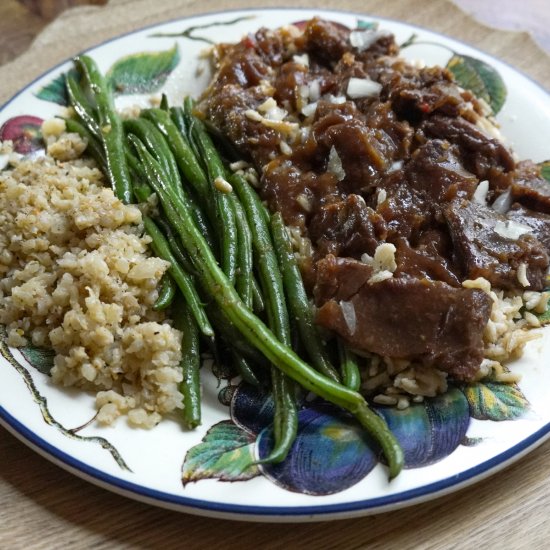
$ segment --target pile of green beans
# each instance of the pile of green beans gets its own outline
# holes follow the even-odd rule
[[[289,237],[280,214],[270,215],[257,194],[243,176],[230,171],[214,144],[204,123],[194,115],[192,101],[187,98],[182,107],[170,107],[164,97],[160,108],[145,109],[137,119],[122,121],[115,110],[112,91],[91,58],[83,55],[74,60],[80,78],[67,76],[68,95],[76,116],[67,121],[67,128],[88,140],[88,149],[108,177],[115,193],[122,202],[146,202],[154,192],[159,200],[159,215],[144,218],[145,231],[151,236],[154,254],[170,262],[170,267],[161,280],[155,309],[169,309],[175,327],[182,331],[183,421],[186,427],[193,428],[200,424],[200,351],[203,344],[216,354],[220,344],[229,350],[235,371],[250,384],[270,383],[275,406],[273,426],[274,445],[270,455],[261,462],[279,462],[285,459],[296,436],[298,421],[297,394],[307,390],[351,412],[380,445],[388,464],[390,478],[396,477],[403,465],[403,452],[384,420],[372,410],[358,391],[360,378],[356,360],[343,344],[338,347],[339,371],[335,368],[330,354],[313,321],[311,308]],[[310,364],[292,348],[291,326],[299,333],[302,353]]]

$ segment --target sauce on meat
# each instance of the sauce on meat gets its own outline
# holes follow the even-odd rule
[[[505,144],[486,132],[486,106],[457,85],[444,67],[417,68],[397,57],[398,48],[391,34],[376,30],[355,31],[315,18],[302,28],[262,29],[233,45],[223,45],[217,48],[217,72],[200,105],[206,117],[254,164],[261,176],[261,192],[271,209],[281,212],[287,225],[296,227],[312,242],[313,255],[303,261],[303,274],[318,307],[317,322],[347,340],[354,348],[435,366],[461,381],[475,377],[483,357],[482,332],[490,316],[491,300],[483,291],[462,287],[463,280],[483,276],[496,288],[523,291],[526,275],[530,290],[543,290],[549,261],[550,191],[534,164],[516,162]],[[374,256],[379,245],[388,243],[395,247],[395,266],[388,279],[373,277],[373,267],[363,260]],[[503,215],[473,196],[482,181],[488,181],[488,202],[509,191],[517,204]],[[498,230],[512,218],[519,218],[528,226],[527,233],[511,239]],[[355,312],[353,328],[349,326],[341,303],[352,304]]]

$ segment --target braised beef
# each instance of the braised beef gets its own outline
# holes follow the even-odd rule
[[[490,179],[490,170],[496,168],[505,172],[515,169],[515,163],[510,152],[501,142],[489,136],[483,131],[467,120],[460,117],[455,118],[438,115],[433,115],[424,121],[421,126],[422,131],[428,136],[434,138],[444,139],[458,146],[463,164],[466,169],[477,176],[480,180]]]
[[[407,185],[403,171],[397,170],[386,177],[379,185],[376,200],[381,202],[377,205],[376,210],[385,220],[388,230],[388,241],[393,242],[403,237],[413,242],[418,239],[423,229],[428,227],[432,224],[435,210],[432,204],[420,193]]]
[[[472,378],[484,357],[482,335],[490,307],[490,299],[480,291],[461,288],[464,280],[484,276],[496,289],[522,291],[526,276],[531,290],[541,289],[548,269],[550,186],[532,163],[516,163],[508,148],[491,133],[485,106],[469,92],[455,84],[452,73],[441,67],[419,68],[395,56],[399,49],[390,33],[365,31],[366,47],[353,47],[347,27],[316,18],[302,25],[302,33],[287,28],[276,31],[261,30],[232,46],[218,46],[218,70],[199,108],[255,166],[261,178],[261,195],[271,209],[281,212],[287,225],[298,227],[312,243],[313,255],[300,261],[307,288],[315,291],[319,323],[341,335],[356,347],[390,357],[403,357],[439,367],[460,379]],[[371,284],[372,268],[356,260],[367,254],[372,257],[381,243],[394,243],[396,268],[391,279]],[[518,204],[505,216],[472,201],[481,181],[489,180],[488,204],[503,193],[511,193]],[[507,239],[506,223],[513,219],[533,230]],[[284,120],[273,119],[261,108],[265,101],[274,99]],[[341,307],[345,301],[353,305],[357,324],[352,332]],[[368,90],[359,97],[349,97],[348,90],[352,77]]]
[[[512,235],[508,237],[506,217],[485,206],[463,200],[458,200],[451,203],[444,212],[454,244],[454,250],[465,277],[472,279],[483,277],[491,282],[496,288],[509,289],[521,289],[525,285],[521,283],[522,276],[520,270],[522,263],[525,267],[529,290],[542,290],[545,285],[545,278],[549,263],[549,259],[544,247],[531,233],[525,233],[516,238]]]
[[[550,214],[550,183],[541,176],[539,167],[530,162],[522,162],[518,167],[518,169],[514,175],[514,181],[512,185],[512,193],[513,199],[533,210]]]
[[[276,130],[264,126],[248,118],[245,114],[248,110],[254,110],[264,99],[259,89],[255,87],[244,89],[234,84],[226,84],[219,89],[216,94],[216,102],[212,104],[209,114],[212,123],[219,128],[243,155],[262,165],[269,161],[272,155],[273,148],[278,145],[280,138]]]
[[[394,109],[401,117],[416,123],[420,121],[427,116],[435,112],[457,117],[464,108],[464,100],[459,89],[454,85],[452,76],[448,70],[440,67],[431,67],[418,70],[412,70],[407,67],[400,67],[401,70],[383,72],[380,79],[385,86],[384,89]]]
[[[434,139],[423,145],[414,152],[406,168],[407,181],[411,187],[429,196],[436,204],[440,202],[447,202],[457,197],[471,198],[478,185],[478,179],[464,168],[459,157],[458,147],[442,140]]]
[[[412,248],[406,239],[398,239],[396,246],[396,261],[397,267],[394,273],[394,277],[414,277],[420,279],[440,280],[452,286],[461,286],[460,280],[453,265],[449,260],[438,253],[435,247],[428,245],[422,245],[417,248]]]
[[[408,359],[436,367],[447,372],[457,379],[466,380],[474,378],[483,357],[482,332],[489,318],[492,302],[487,294],[479,290],[456,288],[439,281],[409,277],[388,279],[374,284],[368,282],[371,272],[370,267],[350,259],[329,256],[318,264],[318,280],[315,295],[319,308],[315,319],[320,325],[335,332],[356,348],[366,350],[388,357]]]
[[[307,24],[304,34],[304,42],[303,47],[311,56],[320,61],[327,64],[332,62],[336,63],[349,48],[349,29],[318,18],[314,18]]]
[[[309,226],[309,235],[316,251],[316,256],[323,257],[329,254],[340,256],[349,256],[358,258],[364,253],[373,255],[378,244],[384,241],[387,235],[386,225],[383,218],[367,205],[362,197],[351,194],[344,200],[325,205],[313,217]]]
[[[550,215],[534,211],[526,208],[521,205],[516,203],[512,207],[506,214],[507,218],[526,226],[532,229],[532,234],[543,244],[546,249],[546,251],[550,256]]]

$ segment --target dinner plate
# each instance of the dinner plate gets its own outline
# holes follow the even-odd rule
[[[84,479],[131,498],[172,509],[210,516],[255,521],[301,521],[346,518],[396,509],[449,493],[486,477],[524,455],[546,439],[550,430],[550,371],[550,335],[549,328],[538,330],[540,337],[529,342],[522,358],[509,365],[511,371],[522,375],[520,383],[507,385],[488,382],[454,387],[443,396],[413,406],[392,421],[407,452],[407,469],[389,482],[387,470],[358,428],[341,412],[313,399],[302,404],[298,437],[290,458],[279,466],[248,466],[269,438],[270,397],[225,376],[224,371],[203,368],[203,424],[194,431],[185,431],[176,418],[167,418],[152,430],[131,429],[121,417],[114,427],[101,427],[92,422],[95,412],[92,394],[55,387],[45,373],[52,355],[33,349],[9,349],[2,336],[0,367],[0,418],[2,425],[42,455]],[[493,109],[503,132],[519,157],[541,162],[550,158],[550,102],[545,90],[511,67],[467,45],[422,28],[358,13],[297,9],[260,9],[207,14],[168,22],[120,36],[88,51],[115,85],[118,107],[153,104],[163,91],[174,104],[187,94],[197,96],[209,80],[209,68],[203,52],[215,41],[233,42],[263,25],[272,28],[321,16],[352,28],[385,28],[394,33],[405,57],[419,63],[447,65],[464,87],[474,87]],[[43,74],[6,103],[0,111],[3,138],[15,138],[19,151],[40,155],[39,120],[62,113],[65,101],[62,75],[72,68],[69,60]]]

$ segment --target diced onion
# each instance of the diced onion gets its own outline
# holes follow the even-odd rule
[[[346,100],[345,96],[335,96],[331,94],[330,94],[326,96],[326,99],[332,104],[342,104],[346,102]]]
[[[349,36],[350,45],[360,51],[363,51],[367,49],[380,39],[387,37],[392,35],[389,31],[383,30],[366,29],[364,30],[352,31]]]
[[[523,287],[527,287],[531,285],[527,277],[527,264],[525,263],[520,263],[517,270],[517,277],[518,281]]]
[[[532,228],[512,220],[508,220],[506,221],[500,221],[495,224],[495,232],[504,238],[512,240],[517,240],[523,235],[532,232]]]
[[[401,169],[403,166],[403,161],[401,160],[397,160],[399,161],[394,161],[390,167],[387,171],[389,173],[391,173]]]
[[[273,98],[269,98],[258,107],[258,111],[263,114],[266,119],[274,121],[280,121],[284,120],[287,115],[287,111],[279,107],[276,102]]]
[[[502,214],[506,214],[509,210],[511,206],[512,202],[512,198],[511,189],[509,189],[503,193],[495,200],[491,206],[496,211]]]
[[[375,97],[379,95],[382,89],[382,85],[379,83],[367,78],[357,78],[351,77],[348,83],[347,94],[350,98],[354,99],[366,97]]]
[[[309,57],[307,53],[305,53],[301,55],[294,55],[293,57],[293,61],[298,64],[308,67],[309,65]]]
[[[332,146],[329,155],[327,167],[327,171],[337,177],[337,181],[341,181],[347,176],[343,168],[341,160],[334,146]]]
[[[478,185],[474,193],[472,198],[472,202],[482,205],[486,205],[486,201],[487,195],[489,188],[489,184],[488,180],[482,180]]]
[[[317,101],[320,97],[321,95],[321,91],[320,84],[318,80],[312,80],[314,81],[310,82],[308,87],[309,89],[309,99],[313,102]]]
[[[314,115],[316,111],[317,107],[317,102],[313,102],[315,103],[310,103],[304,106],[301,111],[304,116],[309,117]]]
[[[348,301],[340,301],[339,305],[341,309],[344,320],[351,335],[355,334],[356,328],[356,315],[355,308],[353,303]]]

